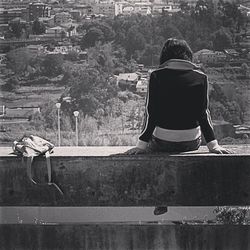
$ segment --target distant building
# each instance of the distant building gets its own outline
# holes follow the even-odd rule
[[[38,20],[44,23],[47,27],[51,27],[55,26],[55,21],[54,16],[49,16],[51,17],[42,17],[38,18]]]
[[[147,93],[148,79],[146,78],[142,78],[139,80],[138,81],[136,85],[136,92],[141,93]]]
[[[45,52],[45,50],[44,46],[40,45],[29,45],[25,47],[29,50],[30,53],[34,54],[38,55],[36,54],[41,54]]]
[[[47,4],[38,2],[32,2],[34,3],[30,3],[28,8],[29,12],[29,20],[32,21],[33,21],[41,17],[49,17],[50,15],[50,8]]]
[[[120,73],[117,78],[117,84],[120,88],[124,90],[128,89],[134,91],[136,91],[136,86],[139,79],[139,75],[136,73]]]
[[[28,6],[30,2],[29,0],[0,0],[0,7],[4,8],[5,9],[10,9],[17,8],[26,9]]]
[[[119,7],[118,5],[120,11],[119,14],[126,15],[130,15],[135,13],[143,15],[150,15],[152,12],[152,3],[145,1],[141,2],[137,2],[133,3],[125,2],[120,3]]]
[[[77,33],[77,28],[79,24],[73,23],[74,22],[70,22],[66,23],[63,23],[59,26],[63,28],[64,28],[65,32],[66,30],[66,36],[68,37],[75,36],[79,33]]]
[[[12,20],[16,18],[21,18],[26,21],[27,21],[28,17],[28,13],[26,9],[14,8],[16,9],[11,9],[0,11],[0,24],[7,24]]]
[[[83,16],[87,16],[93,14],[93,7],[91,5],[87,5],[79,4],[78,5],[74,5],[74,6],[73,10],[77,10],[80,11],[82,17]]]
[[[152,10],[152,4],[147,2],[142,2],[138,3],[135,3],[134,6],[134,13],[137,13],[143,15],[150,15]]]
[[[82,14],[80,10],[72,10],[69,12],[72,17],[75,21],[78,21],[82,16]]]
[[[217,51],[213,51],[205,49],[199,51],[195,53],[194,54],[194,61],[195,63],[210,64],[217,64],[226,62],[227,58],[226,54],[222,52]]]
[[[115,4],[113,3],[98,3],[94,5],[93,6],[93,14],[102,15],[110,17],[114,17],[115,15]]]
[[[65,29],[59,26],[55,26],[57,27],[49,28],[47,29],[45,34],[42,36],[49,38],[63,38],[64,34],[66,35],[66,33]]]
[[[56,13],[54,17],[54,21],[56,25],[59,25],[65,23],[71,22],[72,20],[71,14],[67,12],[62,12],[60,13]]]
[[[134,6],[131,4],[123,4],[122,6],[122,10],[120,14],[127,15],[131,15],[134,11]]]

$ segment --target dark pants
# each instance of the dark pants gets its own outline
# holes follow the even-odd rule
[[[161,152],[176,153],[192,151],[196,150],[200,147],[201,143],[201,137],[198,138],[194,140],[190,141],[177,142],[165,141],[152,136],[152,138],[148,146],[148,150],[151,152]]]

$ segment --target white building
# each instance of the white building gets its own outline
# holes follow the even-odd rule
[[[103,3],[98,3],[94,5],[93,6],[93,14],[100,15],[102,15],[110,17],[114,17],[115,15],[115,4],[113,3],[105,3],[101,2]]]
[[[72,21],[72,18],[70,13],[66,12],[59,12],[61,13],[56,13],[54,17],[55,24],[58,25],[62,24],[63,23],[67,23]]]
[[[143,15],[150,15],[151,13],[152,8],[152,4],[147,2],[142,2],[138,3],[138,2],[134,4],[134,13],[137,13]]]
[[[40,45],[29,45],[25,47],[29,50],[30,53],[35,54],[41,54],[45,52],[45,50],[44,46]]]
[[[218,51],[213,51],[205,49],[199,51],[195,53],[194,54],[194,62],[198,63],[209,64],[216,64],[224,62],[226,62],[227,58],[226,54],[222,52]]]
[[[55,26],[57,27],[49,28],[47,29],[45,34],[43,35],[44,37],[55,38],[61,38],[63,35],[63,33],[67,34],[66,33],[65,29],[59,26]]]
[[[146,78],[142,78],[139,80],[138,81],[136,85],[136,92],[141,93],[147,93],[148,79]]]

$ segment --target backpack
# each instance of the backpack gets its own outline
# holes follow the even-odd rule
[[[58,191],[63,195],[62,191],[56,184],[52,182],[51,173],[52,173],[51,168],[50,155],[53,151],[54,145],[48,141],[38,136],[31,135],[29,136],[24,136],[21,140],[17,141],[14,141],[13,146],[13,150],[15,155],[21,156],[24,158],[26,158],[27,174],[29,178],[32,183],[37,185],[39,184],[35,181],[32,177],[32,172],[31,168],[34,157],[41,155],[45,155],[46,159],[47,168],[48,174],[48,185],[52,185],[55,186]],[[44,184],[40,184],[39,185],[43,185]]]

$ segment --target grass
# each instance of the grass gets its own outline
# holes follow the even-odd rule
[[[78,137],[79,146],[128,146],[135,145],[138,139],[139,131],[134,132],[118,133],[117,134],[112,132],[103,134],[101,130],[97,130],[91,133],[84,133],[79,130],[79,139]],[[0,144],[7,146],[12,146],[13,141],[21,139],[25,135],[32,135],[30,134],[36,135],[48,140],[55,145],[57,145],[58,139],[58,135],[57,131],[51,130],[43,130],[27,129],[26,125],[19,124],[15,124],[11,131],[3,132],[0,133]],[[76,146],[76,136],[74,131],[61,131],[61,146]]]

